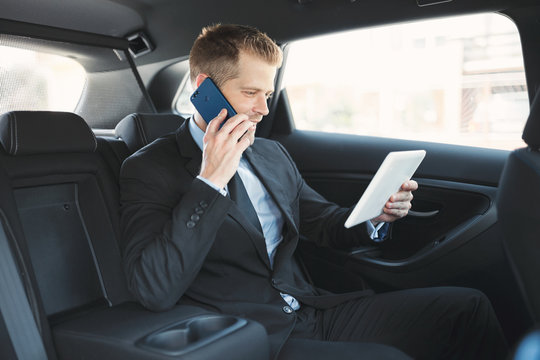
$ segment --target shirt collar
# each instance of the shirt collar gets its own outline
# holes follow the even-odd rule
[[[189,129],[192,137],[195,142],[200,149],[202,152],[203,150],[203,140],[205,133],[205,132],[200,129],[197,125],[195,121],[193,115],[189,120],[188,125],[189,123]]]

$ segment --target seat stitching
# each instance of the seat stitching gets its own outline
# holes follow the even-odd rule
[[[19,139],[18,124],[14,115],[14,119],[15,137],[15,153],[13,154],[17,155],[18,154],[19,144]]]
[[[12,154],[12,155],[16,155],[17,151],[17,136],[16,121],[15,116],[13,112],[12,111],[9,115],[9,123],[11,130],[11,141],[10,150]]]
[[[8,121],[8,128],[10,140],[9,144],[9,148],[7,149],[10,154],[12,153],[12,149],[14,141],[13,138],[13,129],[11,124],[12,120],[11,121],[12,114],[10,111],[7,115]]]

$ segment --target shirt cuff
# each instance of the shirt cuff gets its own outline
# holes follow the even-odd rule
[[[227,196],[227,190],[219,187],[207,179],[199,175],[197,178],[198,179],[202,181],[220,193],[221,195],[226,196]]]
[[[369,220],[366,222],[367,226],[368,233],[371,239],[376,242],[382,242],[386,236],[388,229],[389,224],[385,222],[381,222],[375,227],[372,222]]]

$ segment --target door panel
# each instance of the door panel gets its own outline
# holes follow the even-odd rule
[[[378,292],[417,287],[449,285],[477,288],[487,294],[494,306],[510,342],[517,340],[530,323],[523,300],[504,252],[494,204],[499,177],[508,155],[507,151],[494,150],[415,141],[294,130],[287,134],[276,134],[272,136],[287,148],[307,183],[329,200],[343,206],[351,206],[356,203],[386,155],[391,151],[424,149],[428,153],[413,178],[419,183],[419,189],[414,194],[413,209],[419,216],[409,216],[396,222],[393,226],[392,238],[382,244],[342,251],[315,247],[310,241],[301,241],[299,253],[316,285],[337,292],[349,291],[366,286],[364,280]],[[291,121],[289,111],[282,111],[274,117],[280,121]],[[283,129],[289,127],[283,123],[273,129]]]
[[[414,213],[396,222],[393,226],[393,237],[373,250],[357,249],[349,255],[367,267],[386,271],[390,273],[400,273],[424,268],[430,272],[429,264],[451,253],[487,230],[496,225],[496,210],[494,206],[498,176],[508,153],[502,151],[470,148],[424,142],[370,138],[367,142],[366,137],[335,134],[296,131],[289,135],[276,137],[290,152],[306,182],[326,198],[342,206],[353,206],[358,200],[382,161],[389,151],[423,149],[427,151],[426,157],[413,178],[419,183],[419,189],[414,193],[413,208]]]
[[[495,193],[493,188],[485,186],[455,183],[437,180],[427,180],[416,178],[419,183],[419,189],[414,194],[412,214],[394,224],[393,229],[393,240],[384,242],[379,246],[380,252],[379,258],[390,260],[403,260],[436,248],[444,243],[453,242],[458,234],[462,234],[467,229],[471,230],[473,224],[477,227],[481,223],[487,226],[492,225],[496,219],[491,216],[494,208],[490,207]],[[326,198],[343,206],[353,206],[361,196],[369,182],[370,178],[363,176],[356,176],[344,174],[328,174],[306,173],[304,176],[309,185],[315,189]],[[395,240],[408,238],[407,242]],[[487,220],[480,221],[484,214]],[[339,188],[338,194],[334,191]],[[456,233],[457,228],[461,230]]]

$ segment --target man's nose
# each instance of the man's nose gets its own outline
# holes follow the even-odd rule
[[[256,101],[254,110],[255,112],[264,116],[268,114],[269,113],[268,104],[266,96],[262,95],[257,97],[257,101]]]

